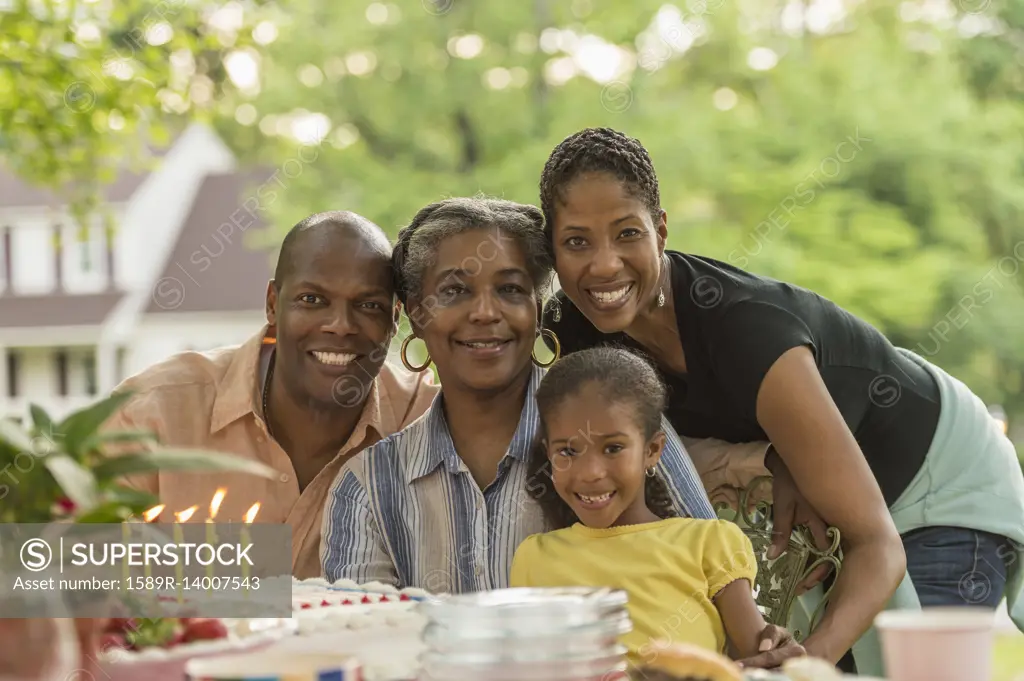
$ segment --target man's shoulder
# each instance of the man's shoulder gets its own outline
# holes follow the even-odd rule
[[[238,357],[244,346],[230,346],[203,352],[188,351],[176,354],[152,365],[123,381],[114,389],[114,393],[130,392],[130,396],[120,411],[136,425],[154,427],[159,424],[161,430],[176,432],[187,425],[180,418],[186,418],[189,432],[195,431],[200,421],[210,419],[219,388],[234,360]]]
[[[172,393],[206,387],[215,388],[243,347],[235,345],[203,352],[193,351],[180,352],[150,366],[124,380],[115,388],[114,392],[130,392],[136,395],[155,393]]]
[[[427,411],[440,390],[440,386],[434,379],[432,371],[413,372],[400,365],[388,360],[382,366],[377,378],[382,400],[381,408],[390,409],[394,417],[395,429],[399,432],[418,419]]]

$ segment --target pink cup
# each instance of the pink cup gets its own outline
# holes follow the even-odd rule
[[[987,681],[991,680],[994,643],[995,612],[991,609],[974,607],[943,607],[939,608],[925,608],[919,611],[885,611],[879,614],[875,621],[880,637],[888,681]]]

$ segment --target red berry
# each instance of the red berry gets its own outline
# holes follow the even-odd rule
[[[344,601],[343,599],[342,605],[351,605],[353,604],[351,600],[345,599]]]
[[[188,626],[184,632],[184,641],[208,640],[226,638],[228,634],[226,627],[219,619],[212,618],[210,619],[194,619],[190,621]]]
[[[379,602],[383,603],[390,602],[389,600],[386,596],[382,596]]]
[[[372,602],[368,596],[364,596],[361,601],[361,603],[366,604],[371,604]]]
[[[400,593],[400,601],[408,601],[410,600],[408,596],[406,594],[402,593],[401,595]]]
[[[312,607],[310,603],[302,603],[300,607],[302,608],[300,609],[308,609]]]
[[[327,606],[332,605],[325,599],[321,601],[320,605],[323,606]]]

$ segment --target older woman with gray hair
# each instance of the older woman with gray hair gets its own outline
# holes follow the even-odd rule
[[[411,371],[424,371],[434,363],[443,387],[426,414],[411,425],[355,456],[340,472],[328,497],[322,532],[321,561],[326,579],[348,578],[361,583],[376,580],[401,588],[412,586],[435,592],[459,593],[507,587],[514,550],[528,535],[548,529],[527,482],[528,455],[540,425],[534,395],[547,364],[533,356],[539,335],[554,336],[540,325],[543,295],[552,277],[542,213],[535,207],[502,200],[455,198],[428,205],[401,231],[393,255],[397,290],[413,329],[402,345],[402,360]],[[682,444],[666,420],[667,443],[659,466],[680,516],[713,517],[712,508]],[[424,342],[429,357],[418,367],[408,359],[408,347],[416,338]]]

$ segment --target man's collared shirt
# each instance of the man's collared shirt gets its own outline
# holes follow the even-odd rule
[[[216,518],[217,522],[239,522],[254,502],[262,503],[255,522],[290,524],[292,531],[292,573],[300,579],[320,576],[319,544],[322,512],[331,484],[345,462],[357,452],[406,426],[424,413],[439,389],[430,372],[415,374],[386,362],[371,387],[362,413],[350,437],[338,454],[300,493],[296,472],[288,455],[268,434],[263,418],[260,396],[265,368],[264,329],[242,345],[203,353],[193,352],[180,353],[124,381],[116,390],[135,393],[103,428],[107,430],[149,430],[156,433],[162,446],[199,448],[233,454],[264,463],[279,472],[275,480],[237,473],[190,473],[170,472],[132,477],[127,483],[155,494],[167,505],[159,521],[174,522],[173,514],[197,504],[198,509],[190,521],[201,522],[208,518],[210,501],[218,487],[228,490]]]
[[[534,394],[545,371],[533,368],[527,398],[509,448],[499,464],[495,480],[482,491],[456,451],[444,415],[442,393],[438,393],[426,414],[406,428],[356,455],[343,468],[330,493],[324,514],[321,553],[324,576],[331,581],[346,577],[361,583],[377,580],[399,587],[415,586],[433,592],[461,593],[507,587],[515,549],[528,535],[550,530],[529,490],[527,476],[530,449],[540,424]],[[663,418],[667,441],[658,467],[680,514],[710,519],[715,516],[695,469],[672,426]]]

